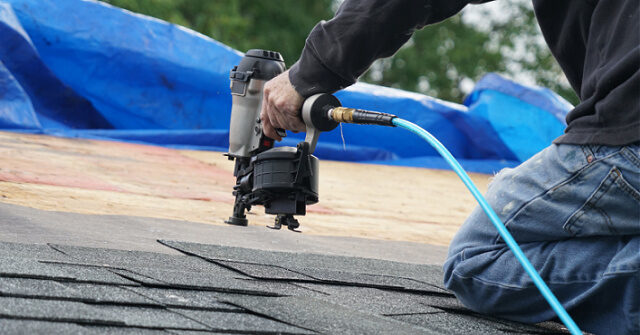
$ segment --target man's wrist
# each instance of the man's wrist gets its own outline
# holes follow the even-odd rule
[[[310,46],[306,46],[300,58],[289,70],[289,79],[294,88],[301,96],[305,98],[318,93],[331,93],[344,88],[354,83],[347,81],[335,74],[329,69],[309,50]]]

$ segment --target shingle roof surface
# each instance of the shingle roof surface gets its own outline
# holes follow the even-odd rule
[[[561,326],[555,323],[533,326],[482,316],[465,309],[441,284],[442,273],[439,266],[410,264],[370,259],[302,253],[278,252],[223,246],[160,240],[163,245],[184,252],[183,256],[147,252],[92,248],[62,245],[38,245],[0,242],[0,334],[84,334],[88,333],[141,334],[199,334],[209,332],[217,333],[268,334],[463,334],[544,334],[561,332]]]

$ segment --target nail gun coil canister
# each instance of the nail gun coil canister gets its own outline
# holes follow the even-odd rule
[[[305,205],[318,203],[318,159],[301,148],[283,147],[277,147],[269,150],[255,156],[253,175],[253,192],[266,194],[268,199],[264,204],[266,213],[271,214],[284,214],[305,215]]]

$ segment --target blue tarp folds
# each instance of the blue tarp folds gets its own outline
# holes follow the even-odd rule
[[[228,77],[229,70],[240,61],[242,54],[210,38],[179,26],[112,7],[100,2],[80,0],[0,0],[0,129],[60,136],[118,140],[185,148],[226,151],[228,144],[228,130],[231,102]],[[422,126],[442,141],[469,171],[494,172],[504,167],[516,165],[551,143],[565,129],[564,117],[572,106],[548,89],[523,86],[494,74],[487,74],[478,84],[462,105],[439,100],[423,95],[400,90],[359,83],[337,94],[343,105],[392,113]],[[316,152],[317,157],[325,159],[440,168],[447,168],[436,152],[415,135],[396,128],[346,125],[331,132],[322,134]],[[292,133],[281,145],[295,145],[304,135]]]

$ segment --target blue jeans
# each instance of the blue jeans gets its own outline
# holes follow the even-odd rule
[[[611,147],[590,145],[586,146],[560,144],[552,145],[514,169],[505,169],[496,175],[486,194],[487,199],[546,283],[581,328],[599,334],[640,334],[640,191],[640,146]],[[496,315],[513,320],[532,323],[553,319],[555,315],[481,209],[476,208],[455,236],[449,248],[449,254],[444,266],[445,284],[466,306],[477,312]]]

